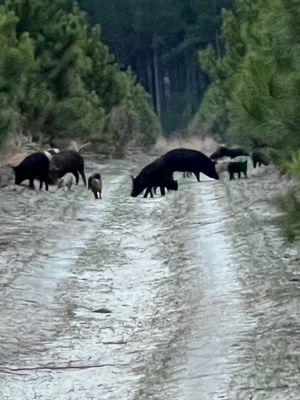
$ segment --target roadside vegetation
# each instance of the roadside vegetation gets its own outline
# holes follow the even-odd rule
[[[223,20],[221,37],[222,49],[221,55],[211,45],[199,53],[199,62],[211,78],[212,82],[205,94],[199,111],[198,118],[206,132],[230,143],[238,143],[253,149],[270,148],[279,158],[290,157],[296,168],[300,158],[291,156],[300,146],[300,137],[299,133],[300,123],[300,33],[298,21],[300,17],[300,0],[235,0],[235,10],[223,10],[222,18]]]
[[[242,145],[249,149],[267,152],[280,167],[295,177],[300,178],[300,44],[300,0],[235,0],[233,9],[222,11],[221,52],[210,44],[206,49],[199,52],[199,63],[211,79],[211,84],[205,93],[193,127],[229,144]],[[289,200],[283,203],[288,213],[289,237],[300,237],[300,206],[299,193],[292,193]]]
[[[98,24],[92,27],[88,24],[84,13],[75,4],[70,11],[66,11],[67,2],[58,0],[6,0],[0,7],[0,144],[13,135],[29,136],[38,141],[56,138],[80,139],[84,141],[92,141],[101,152],[118,156],[122,154],[127,143],[132,142],[147,147],[153,144],[156,138],[161,132],[160,124],[152,108],[148,95],[130,71],[120,71],[113,56],[101,39],[101,29]]]

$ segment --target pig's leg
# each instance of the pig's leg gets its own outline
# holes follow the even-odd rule
[[[84,170],[85,169],[81,168],[80,167],[79,172],[81,176],[85,186],[86,186],[86,179],[85,175]]]
[[[200,173],[201,172],[198,171],[194,172],[194,173],[196,177],[198,182],[200,182]]]
[[[162,196],[166,195],[165,194],[165,190],[164,186],[160,186],[160,191]]]
[[[35,188],[34,184],[34,180],[35,179],[31,178],[29,180],[29,185],[30,189],[34,190]]]
[[[75,176],[76,184],[77,186],[79,182],[79,175],[77,171],[73,171],[73,175]]]
[[[154,197],[153,196],[152,188],[150,187],[149,186],[146,190],[146,191],[143,197],[146,198],[147,198],[148,194],[150,194],[150,197]]]

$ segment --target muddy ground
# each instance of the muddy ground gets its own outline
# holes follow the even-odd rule
[[[194,178],[184,179],[178,174],[179,190],[161,198],[147,199],[130,197],[130,173],[138,171],[144,161],[138,158],[134,161],[89,162],[89,171],[102,170],[104,188],[102,201],[95,201],[90,193],[81,184],[70,192],[51,188],[50,192],[29,190],[25,187],[9,186],[0,190],[0,286],[0,400],[83,400],[87,399],[116,400],[235,400],[300,400],[300,327],[299,323],[300,253],[296,246],[286,242],[280,223],[281,214],[274,200],[281,187],[281,179],[273,167],[250,172],[250,179],[230,182],[226,176],[219,182],[205,179],[199,184]]]

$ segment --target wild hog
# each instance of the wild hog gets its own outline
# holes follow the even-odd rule
[[[96,173],[89,177],[88,182],[88,189],[90,189],[93,193],[95,197],[95,199],[101,199],[102,189],[102,181],[100,173]]]
[[[257,151],[252,153],[252,158],[253,166],[255,169],[257,165],[260,166],[262,165],[267,166],[269,165],[269,159],[264,153],[258,152]]]
[[[192,149],[178,148],[168,152],[163,156],[161,158],[164,162],[168,171],[172,173],[176,171],[183,172],[187,172],[194,173],[198,181],[200,181],[200,171],[206,175],[211,178],[215,179],[219,179],[219,177],[215,167],[215,163],[208,157],[204,154],[199,151],[193,150]]]
[[[241,148],[235,148],[231,149],[227,148],[224,146],[220,146],[218,149],[218,150],[211,154],[210,159],[212,160],[216,160],[223,157],[229,157],[232,159],[239,156],[248,156],[249,154],[247,151]]]
[[[74,183],[74,178],[72,174],[69,173],[64,176],[65,177],[60,178],[57,182],[57,188],[59,189],[64,188],[70,191]]]
[[[21,184],[24,180],[29,179],[29,186],[31,189],[35,189],[34,184],[34,179],[38,179],[40,182],[40,190],[42,189],[43,183],[45,183],[45,187],[48,192],[48,185],[49,163],[49,159],[44,153],[40,152],[36,152],[28,156],[17,166],[13,167],[15,174],[15,184]]]
[[[238,157],[240,158],[236,161],[232,161],[228,163],[227,170],[228,171],[230,180],[231,180],[235,179],[234,174],[237,173],[238,175],[238,179],[242,178],[241,177],[241,173],[243,173],[246,179],[247,177],[247,159],[246,159],[243,157]]]
[[[145,189],[146,190],[143,197],[146,199],[149,193],[152,198],[153,196],[153,189],[159,187],[163,196],[165,193],[165,187],[169,190],[178,190],[178,185],[177,181],[173,180],[172,172],[168,168],[164,161],[160,158],[145,166],[136,178],[132,177],[133,186],[132,189],[131,196],[135,197],[142,193]]]
[[[56,183],[58,179],[62,177],[67,173],[71,173],[75,176],[76,182],[77,186],[79,182],[79,173],[81,176],[85,186],[86,186],[86,179],[84,171],[84,161],[82,157],[78,152],[71,150],[65,150],[58,153],[54,154],[50,162],[49,173],[50,180],[54,183]]]

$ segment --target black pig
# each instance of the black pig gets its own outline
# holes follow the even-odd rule
[[[242,178],[241,177],[241,173],[243,173],[246,179],[247,177],[247,160],[242,160],[244,161],[233,161],[228,163],[227,170],[228,171],[230,180],[236,179],[234,177],[235,172],[236,173],[238,174],[238,179]]]
[[[135,197],[142,193],[146,189],[144,196],[145,199],[149,193],[152,198],[153,196],[153,189],[160,187],[161,193],[163,196],[165,193],[165,187],[169,190],[178,190],[178,185],[177,181],[173,180],[172,173],[167,167],[161,158],[160,158],[145,166],[136,178],[132,177],[133,186],[132,189],[131,196]]]
[[[231,149],[227,148],[224,146],[220,146],[218,149],[218,150],[211,154],[210,159],[215,160],[216,160],[223,157],[229,157],[232,159],[236,157],[243,156],[248,156],[249,154],[244,149],[240,148],[235,148]]]
[[[215,167],[215,163],[208,157],[204,154],[199,151],[188,149],[183,148],[179,148],[170,151],[161,157],[165,164],[167,169],[172,172],[172,173],[176,171],[183,172],[189,172],[194,173],[198,181],[200,181],[200,171],[206,175],[211,178],[215,179],[219,179],[219,177]]]
[[[28,156],[17,166],[13,167],[15,174],[15,184],[21,184],[24,180],[29,179],[29,186],[31,189],[35,189],[34,184],[34,179],[38,179],[40,182],[40,191],[42,188],[44,182],[47,191],[48,189],[48,183],[49,163],[49,159],[44,153],[40,152],[36,152]]]
[[[49,174],[50,180],[54,183],[60,178],[64,176],[67,173],[71,173],[75,176],[76,182],[77,186],[79,182],[79,173],[81,176],[85,186],[86,186],[86,179],[84,171],[84,161],[81,155],[77,152],[73,150],[65,150],[55,154],[54,154],[51,160],[49,170]]]
[[[268,166],[269,164],[269,160],[267,156],[263,153],[259,152],[253,152],[252,154],[252,158],[253,166],[255,169],[257,165],[259,166],[263,165]]]

